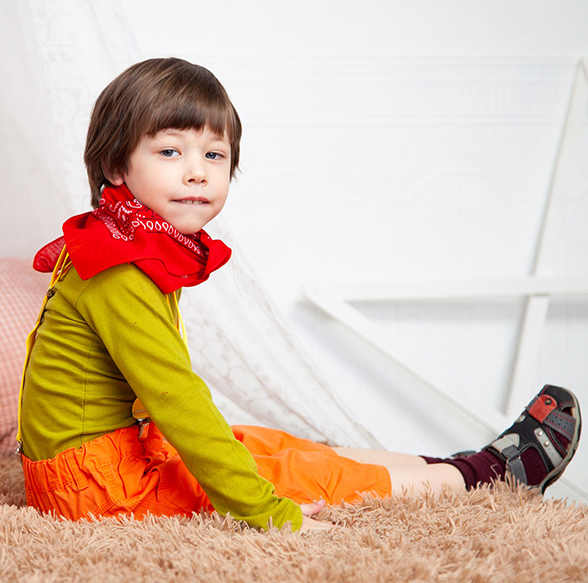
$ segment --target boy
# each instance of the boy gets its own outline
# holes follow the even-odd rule
[[[198,284],[229,260],[230,250],[201,229],[221,211],[239,161],[241,122],[222,85],[208,70],[178,59],[151,59],[128,68],[100,94],[92,114],[85,153],[94,211],[67,220],[63,227],[64,236],[40,251],[34,265],[54,273],[40,322],[31,336],[23,383],[20,439],[28,504],[44,511],[54,511],[72,520],[93,515],[185,514],[214,509],[259,528],[290,522],[294,529],[328,528],[308,518],[328,503],[355,502],[365,490],[383,497],[412,484],[417,492],[427,482],[437,491],[445,483],[458,490],[503,477],[508,469],[521,481],[543,489],[561,474],[576,450],[580,432],[580,411],[575,397],[563,388],[545,387],[523,418],[484,451],[465,459],[441,460],[384,452],[328,447],[275,430],[252,427],[229,427],[212,401],[208,389],[193,371],[183,336],[177,301],[181,288]]]

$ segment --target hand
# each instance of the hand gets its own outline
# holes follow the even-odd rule
[[[332,530],[335,526],[330,523],[326,523],[313,520],[310,517],[320,512],[325,507],[326,503],[323,499],[319,501],[307,504],[300,505],[303,515],[303,520],[300,532],[307,532],[311,530]]]

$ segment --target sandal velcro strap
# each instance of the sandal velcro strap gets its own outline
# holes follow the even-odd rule
[[[570,441],[573,439],[574,431],[576,424],[576,420],[570,415],[569,415],[556,410],[551,412],[545,420],[544,424],[564,436]]]
[[[525,484],[527,483],[527,476],[521,459],[519,447],[520,447],[520,436],[517,434],[507,434],[491,443],[491,447],[503,457],[510,472],[517,480]]]

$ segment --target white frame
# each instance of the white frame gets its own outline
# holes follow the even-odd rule
[[[563,132],[545,208],[531,275],[517,278],[504,278],[366,284],[307,284],[302,288],[305,298],[343,324],[383,354],[494,434],[501,432],[537,391],[533,384],[551,295],[588,294],[588,277],[562,277],[554,276],[557,245],[563,229],[565,201],[569,190],[570,168],[575,162],[575,154],[583,137],[585,109],[588,103],[588,59],[581,59],[578,65]],[[376,324],[348,303],[354,301],[387,301],[510,297],[527,297],[509,388],[506,414],[472,398],[453,398],[453,394],[460,394],[450,382],[428,364],[393,339]],[[564,482],[581,496],[588,498],[588,474],[573,466],[567,470]]]

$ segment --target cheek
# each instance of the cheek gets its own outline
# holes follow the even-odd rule
[[[225,203],[227,202],[228,196],[228,190],[227,190],[224,195],[225,196],[221,197],[221,208],[224,207]]]

